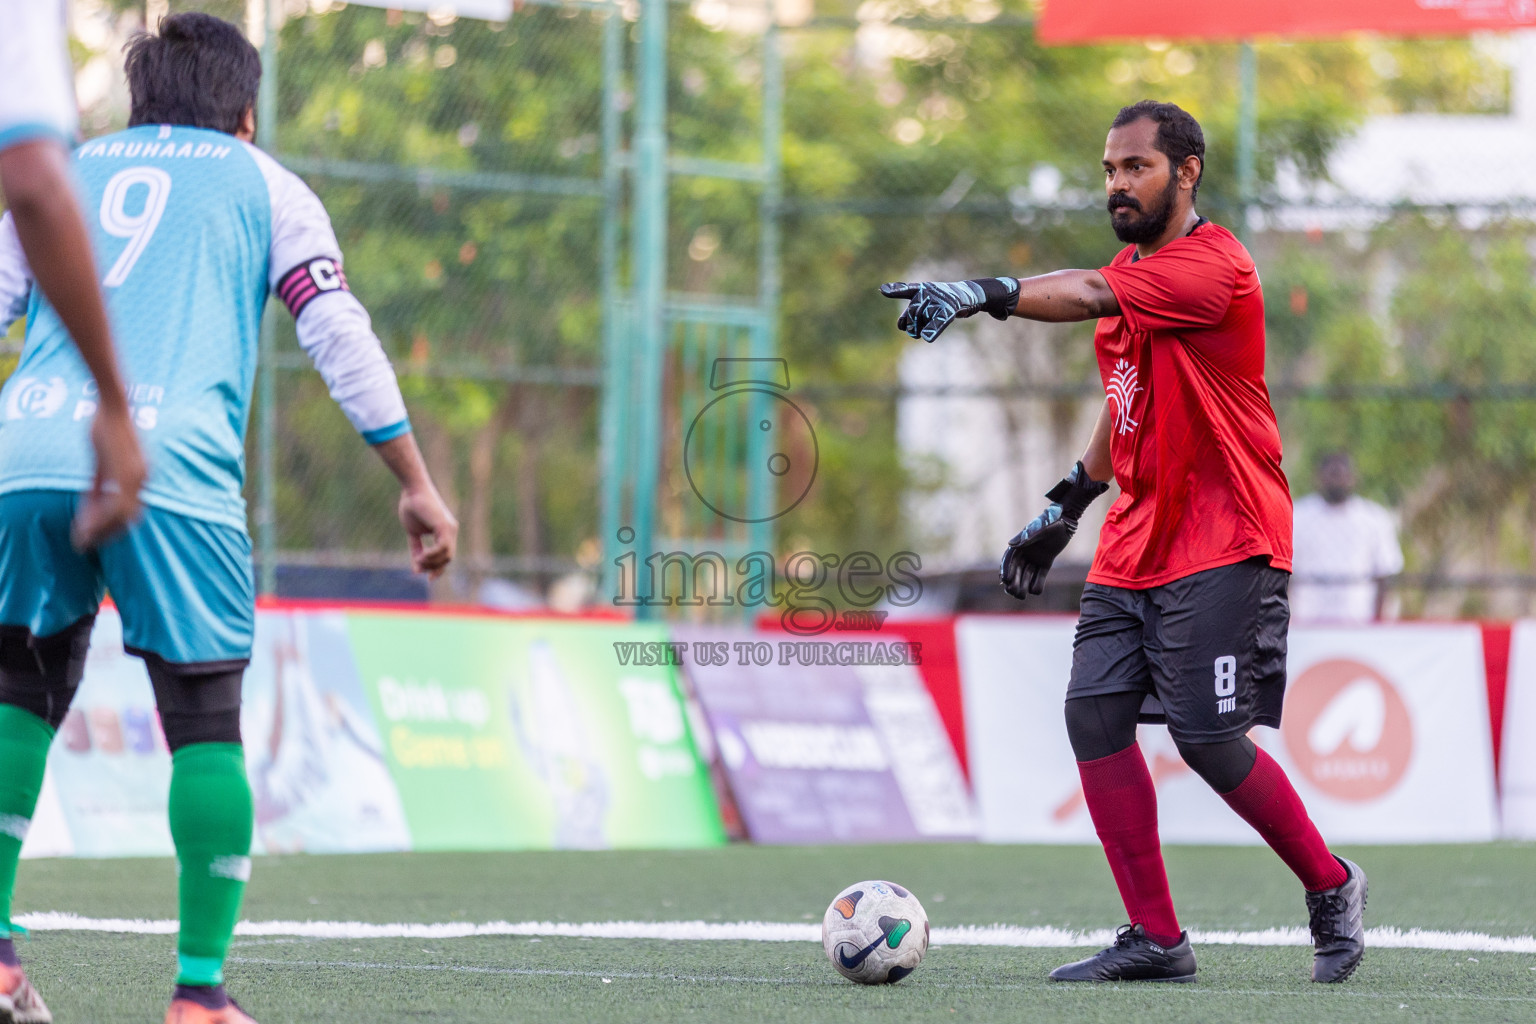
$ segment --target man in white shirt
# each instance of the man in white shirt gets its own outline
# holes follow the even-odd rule
[[[1342,624],[1371,622],[1381,617],[1383,593],[1380,581],[1401,571],[1404,563],[1394,518],[1387,508],[1354,493],[1356,481],[1353,461],[1347,453],[1335,452],[1324,457],[1318,469],[1318,492],[1295,501],[1293,575],[1289,590],[1293,621]]]

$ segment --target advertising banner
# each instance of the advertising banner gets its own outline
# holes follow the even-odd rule
[[[1284,3],[1233,3],[1228,0],[1047,0],[1039,26],[1039,37],[1046,43],[1088,44],[1110,40],[1178,39],[1237,40],[1259,36],[1322,37],[1352,32],[1369,31],[1400,35],[1462,35],[1472,32],[1516,29],[1536,26],[1536,6],[1524,0],[1353,0],[1345,4],[1332,0],[1288,0]]]
[[[171,766],[144,663],[124,653],[121,620],[113,607],[103,607],[97,617],[84,677],[51,748],[42,795],[23,849],[23,857],[73,855],[85,857],[169,855],[172,851],[166,808]]]
[[[255,852],[702,846],[725,841],[713,792],[688,725],[673,666],[619,663],[614,645],[646,646],[665,639],[660,627],[409,613],[260,610],[252,659],[244,681],[242,730],[255,807]],[[123,652],[120,617],[108,606],[98,617],[84,680],[51,751],[43,791],[24,850],[24,856],[147,856],[173,853],[165,812],[171,764],[143,663]]]
[[[1418,623],[1357,628],[1302,628],[1290,632],[1290,675],[1283,726],[1277,742],[1266,742],[1266,748],[1284,766],[1324,835],[1337,842],[1481,841],[1496,838],[1498,821],[1481,632],[1476,625]]]
[[[400,10],[424,11],[440,17],[445,14],[461,17],[482,19],[501,22],[511,18],[513,10],[513,0],[351,0],[362,5]]]
[[[255,809],[256,852],[366,852],[411,849],[411,840],[401,800],[389,769],[373,710],[353,659],[345,612],[306,613],[265,610],[258,614],[255,648],[243,686],[242,733]]]
[[[383,752],[400,797],[414,850],[705,846],[725,842],[707,772],[687,723],[673,666],[622,662],[617,651],[664,642],[662,627],[351,611],[346,618],[352,651],[382,737]]]
[[[1536,621],[1526,620],[1514,624],[1511,640],[1502,750],[1501,781],[1503,835],[1509,838],[1536,839],[1536,744],[1531,741],[1536,735]]]
[[[1332,842],[1474,841],[1494,838],[1496,827],[1493,774],[1479,630],[1476,626],[1412,625],[1359,628],[1296,628],[1290,632],[1289,681],[1282,730],[1256,728],[1250,735],[1284,767],[1323,834]],[[957,628],[965,690],[970,759],[983,839],[1001,842],[1095,842],[1061,713],[1069,673],[1074,620],[965,617]],[[1166,842],[1255,843],[1258,837],[1183,763],[1164,726],[1142,726],[1138,736],[1158,791],[1161,836]]]
[[[918,671],[929,693],[958,760],[962,773],[968,773],[962,686],[955,637],[955,618],[938,619],[892,620],[885,623],[882,632],[919,645],[921,653]]]
[[[912,664],[859,664],[859,644],[891,646],[891,637],[839,633],[837,641],[790,640],[784,633],[699,629],[673,629],[679,652],[714,737],[733,794],[752,840],[767,843],[880,842],[974,838],[975,826],[964,778],[932,699]]]

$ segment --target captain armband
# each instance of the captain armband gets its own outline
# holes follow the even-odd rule
[[[297,318],[306,306],[319,296],[336,291],[350,291],[346,278],[338,261],[329,257],[321,256],[305,261],[282,275],[276,289],[277,296],[286,306],[293,317]]]

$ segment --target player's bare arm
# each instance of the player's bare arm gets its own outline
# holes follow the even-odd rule
[[[396,512],[407,534],[413,570],[438,578],[455,557],[458,523],[434,485],[411,430],[397,380],[362,304],[350,293],[327,218],[314,195],[300,185],[288,206],[300,212],[298,237],[311,239],[297,242],[298,251],[323,253],[301,261],[279,276],[274,290],[294,315],[300,346],[309,353],[334,398],[399,482],[402,489]],[[309,210],[307,229],[302,226],[305,210]]]
[[[126,527],[138,514],[138,493],[148,472],[133,426],[102,297],[97,283],[91,246],[69,180],[64,149],[51,139],[36,139],[0,150],[0,183],[32,278],[59,314],[99,387],[99,400],[91,434],[96,459],[95,478],[80,507],[73,529],[74,543],[82,549],[91,549]]]
[[[439,577],[455,555],[458,523],[435,487],[410,427],[396,377],[371,326],[367,312],[349,290],[328,221],[313,194],[304,189],[289,204],[296,211],[310,210],[308,231],[312,242],[299,241],[299,247],[314,243],[321,254],[302,261],[278,277],[275,292],[294,314],[299,343],[310,355],[335,400],[401,484],[397,513],[408,538],[413,571]]]
[[[439,578],[455,556],[459,524],[432,480],[410,426],[395,375],[372,328],[367,311],[353,295],[342,268],[343,260],[324,207],[310,190],[286,171],[279,171],[283,189],[282,220],[274,235],[275,267],[288,267],[275,276],[272,289],[294,317],[299,342],[327,383],[331,395],[402,486],[396,512],[407,535],[413,571]],[[234,136],[247,144],[254,139],[256,126],[254,108],[245,110]]]
[[[456,552],[458,523],[433,483],[413,434],[408,434],[374,445],[374,449],[403,486],[398,506],[399,518],[409,538],[413,570],[438,578],[450,563]]]
[[[1045,322],[1076,322],[1118,314],[1118,302],[1102,275],[1097,270],[1064,270],[1025,279],[1002,277],[954,282],[894,282],[880,286],[884,297],[909,300],[896,325],[912,337],[932,342],[954,321],[984,312],[1001,321],[1013,316]]]
[[[1089,441],[1080,461],[1093,480],[1109,480],[1113,472],[1110,447],[1113,425],[1113,411],[1107,399],[1102,405]]]
[[[1019,295],[1011,315],[1042,322],[1075,322],[1117,315],[1120,311],[1119,303],[1104,277],[1096,270],[1064,270],[1019,280]]]
[[[932,342],[954,321],[984,312],[1000,320],[1013,316],[1045,322],[1076,322],[1120,314],[1120,304],[1104,276],[1098,270],[1066,270],[1028,278],[999,277],[953,282],[896,282],[880,287],[885,297],[909,300],[896,325],[913,337]],[[1147,258],[1172,241],[1189,233],[1200,222],[1194,203],[1204,164],[1200,156],[1190,155],[1175,163],[1157,147],[1157,124],[1144,119],[1110,129],[1102,161],[1105,178],[1106,204],[1114,231],[1121,241],[1136,244],[1138,258]]]

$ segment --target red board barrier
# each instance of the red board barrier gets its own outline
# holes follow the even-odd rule
[[[1174,39],[1237,40],[1266,36],[1323,37],[1365,31],[1396,35],[1463,35],[1471,32],[1515,29],[1536,26],[1536,4],[1498,0],[1288,0],[1284,3],[1235,3],[1230,0],[1048,0],[1039,24],[1039,39],[1047,44],[1088,44],[1114,40]]]
[[[920,673],[953,746],[962,770],[969,779],[962,685],[956,648],[954,619],[908,620],[892,622],[882,632],[896,635],[909,642],[921,644]]]
[[[1511,623],[1485,623],[1482,629],[1489,716],[1492,738],[1496,781],[1498,780],[1502,762],[1501,754],[1511,647],[1512,627]]]

